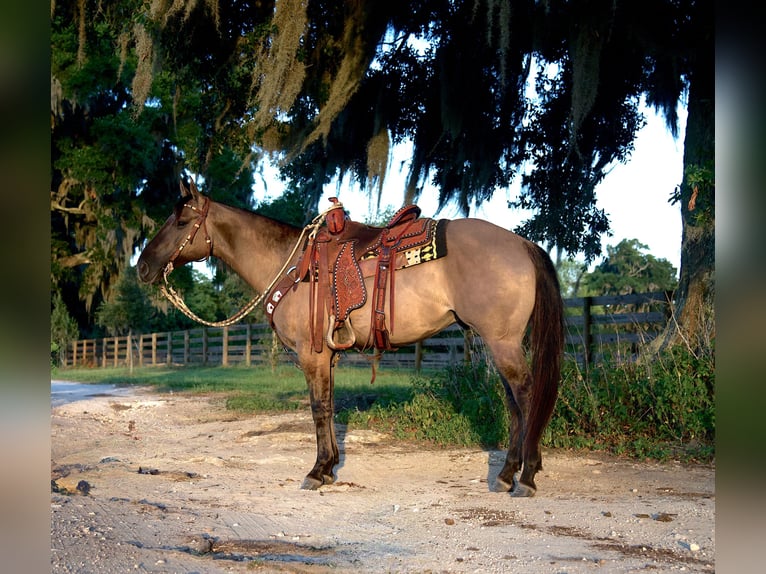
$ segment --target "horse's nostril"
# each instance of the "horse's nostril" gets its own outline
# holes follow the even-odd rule
[[[150,271],[149,266],[145,261],[139,261],[137,267],[138,275],[140,280],[144,282],[148,282],[148,276]]]

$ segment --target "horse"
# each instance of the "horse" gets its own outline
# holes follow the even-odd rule
[[[502,380],[509,415],[509,444],[504,465],[489,489],[516,497],[534,496],[537,489],[534,476],[542,467],[541,436],[550,419],[557,399],[564,342],[564,311],[557,274],[549,255],[539,246],[510,231],[478,218],[450,219],[445,231],[447,254],[441,258],[397,271],[394,305],[397,321],[389,333],[392,347],[408,345],[432,336],[456,322],[480,335]],[[191,184],[189,189],[181,183],[181,199],[153,239],[144,247],[136,265],[141,282],[156,283],[175,267],[215,255],[258,292],[271,289],[276,274],[300,263],[301,251],[294,248],[302,237],[302,229],[249,211],[214,201]],[[291,292],[283,296],[273,314],[272,327],[283,344],[294,351],[307,383],[316,437],[316,461],[300,486],[312,491],[335,481],[334,469],[340,460],[334,425],[334,368],[337,351],[324,343],[318,351],[312,339],[309,308],[310,280],[291,283]],[[362,350],[369,344],[372,323],[371,300],[351,312],[349,317],[355,348]],[[372,292],[374,278],[364,278],[367,291]],[[531,366],[527,363],[525,350],[528,346],[531,356]]]

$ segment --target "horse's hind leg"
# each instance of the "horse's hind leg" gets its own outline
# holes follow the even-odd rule
[[[509,413],[509,444],[506,459],[503,467],[496,478],[493,489],[497,492],[509,492],[513,487],[516,472],[520,470],[522,465],[522,446],[523,436],[521,430],[521,411],[516,401],[512,390],[505,376],[501,375],[502,383],[505,391],[506,403]]]
[[[501,376],[505,390],[510,417],[509,428],[509,447],[504,465],[496,479],[494,490],[501,492],[510,490],[512,496],[520,497],[533,496],[536,491],[534,476],[541,467],[541,460],[539,446],[532,452],[527,452],[524,447],[526,441],[527,427],[531,404],[531,389],[532,379],[520,344],[507,342],[487,342],[494,357],[495,364]],[[522,473],[517,481],[515,476],[520,469]]]
[[[313,354],[309,351],[309,359],[300,361],[309,389],[310,401],[313,419],[315,426],[317,446],[317,456],[315,464],[302,483],[301,488],[307,490],[314,490],[325,484],[330,484],[334,482],[333,468],[340,460],[334,426],[334,375],[332,365],[331,353],[326,350],[321,355]]]

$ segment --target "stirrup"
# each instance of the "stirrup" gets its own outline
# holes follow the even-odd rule
[[[354,345],[356,341],[356,337],[348,319],[342,322],[336,327],[335,315],[330,315],[328,331],[326,337],[327,344],[330,349],[338,351],[346,350]]]

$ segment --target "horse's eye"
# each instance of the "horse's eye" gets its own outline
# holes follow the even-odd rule
[[[190,222],[182,220],[178,220],[177,225],[178,228],[184,228]]]

